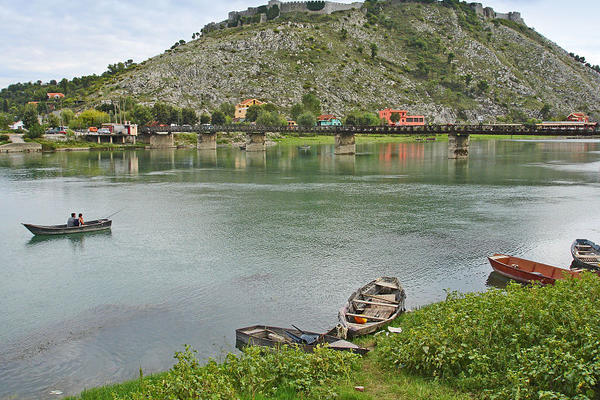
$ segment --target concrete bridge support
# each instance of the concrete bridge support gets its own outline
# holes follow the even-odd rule
[[[355,136],[353,133],[336,133],[335,138],[335,155],[353,155],[356,153]]]
[[[448,159],[464,159],[468,158],[470,141],[470,137],[469,134],[453,133],[448,133]]]
[[[206,133],[198,133],[197,150],[216,150],[217,144],[216,140],[217,136],[217,132],[210,132]]]
[[[246,152],[253,152],[266,151],[266,147],[265,143],[266,139],[266,133],[265,132],[261,133],[248,133],[247,136]]]

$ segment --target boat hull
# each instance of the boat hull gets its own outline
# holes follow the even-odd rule
[[[493,269],[500,274],[511,279],[524,283],[538,282],[544,285],[550,284],[554,284],[557,279],[564,279],[570,277],[576,277],[580,274],[578,272],[565,269],[524,259],[501,254],[495,254],[494,256],[488,257],[488,261]]]
[[[405,292],[397,278],[381,277],[360,288],[351,295],[345,305],[340,310],[338,314],[338,319],[345,332],[345,337],[352,338],[372,333],[377,331],[384,325],[389,323],[399,316],[405,309]],[[351,322],[352,317],[348,314],[356,314],[356,301],[376,303],[382,304],[389,302],[385,300],[381,300],[376,297],[372,297],[372,295],[378,296],[387,295],[393,295],[395,304],[394,307],[386,307],[392,310],[391,314],[382,320],[376,321],[368,321],[363,324]],[[378,286],[378,282],[389,285],[387,287]],[[338,329],[334,329],[329,333],[332,333]],[[395,286],[395,289],[390,286]]]
[[[312,353],[318,345],[328,345],[329,348],[340,351],[348,351],[362,355],[366,354],[369,350],[345,341],[330,335],[323,335],[313,332],[304,332],[308,334],[320,336],[318,342],[311,345],[280,342],[270,339],[266,333],[267,332],[286,338],[286,331],[298,336],[302,333],[294,329],[286,329],[278,327],[258,325],[236,329],[236,347],[239,349],[249,346],[256,346],[278,348],[285,346],[289,346],[296,347],[307,353]]]
[[[584,239],[576,239],[571,246],[571,252],[573,259],[571,268],[582,268],[594,271],[600,271],[600,246],[590,240]]]
[[[94,232],[111,229],[112,221],[107,219],[102,219],[100,220],[90,221],[82,226],[72,227],[68,227],[65,225],[46,226],[29,224],[23,224],[33,235],[64,235],[90,232]]]

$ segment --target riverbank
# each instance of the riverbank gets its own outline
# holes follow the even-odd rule
[[[513,283],[503,290],[467,294],[449,293],[447,300],[401,316],[391,324],[404,330],[398,334],[387,333],[361,338],[356,342],[375,348],[365,357],[322,349],[313,354],[305,354],[291,349],[274,352],[251,348],[240,356],[228,355],[222,364],[211,362],[201,367],[190,352],[177,353],[178,362],[169,372],[119,385],[90,390],[73,399],[92,400],[101,399],[176,398],[306,399],[334,398],[351,400],[400,399],[443,399],[450,400],[482,398],[514,399],[562,398],[593,399],[600,395],[600,360],[596,354],[600,335],[600,279],[590,273],[579,279],[559,281],[552,287],[526,286]],[[364,392],[356,391],[357,386],[364,388]]]

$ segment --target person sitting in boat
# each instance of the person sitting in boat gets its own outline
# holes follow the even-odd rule
[[[71,227],[78,226],[78,220],[75,213],[71,213],[71,215],[68,219],[67,223],[67,227]]]
[[[82,213],[79,213],[78,218],[78,224],[79,226],[83,226],[84,225],[84,221]]]

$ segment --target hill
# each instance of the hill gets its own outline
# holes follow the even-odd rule
[[[277,18],[259,23],[257,19],[236,17],[236,27],[206,30],[199,38],[171,49],[115,76],[87,94],[86,100],[91,103],[123,96],[130,96],[147,105],[158,101],[208,112],[224,102],[236,104],[246,98],[260,98],[287,110],[307,92],[314,92],[321,100],[324,111],[343,115],[355,109],[372,111],[390,106],[406,109],[415,114],[424,114],[429,122],[523,122],[530,118],[561,118],[573,111],[583,111],[600,120],[600,73],[576,60],[557,45],[520,22],[481,15],[468,5],[454,0],[409,2],[391,0],[382,2],[368,1],[361,8],[322,14],[296,12],[282,13]]]

